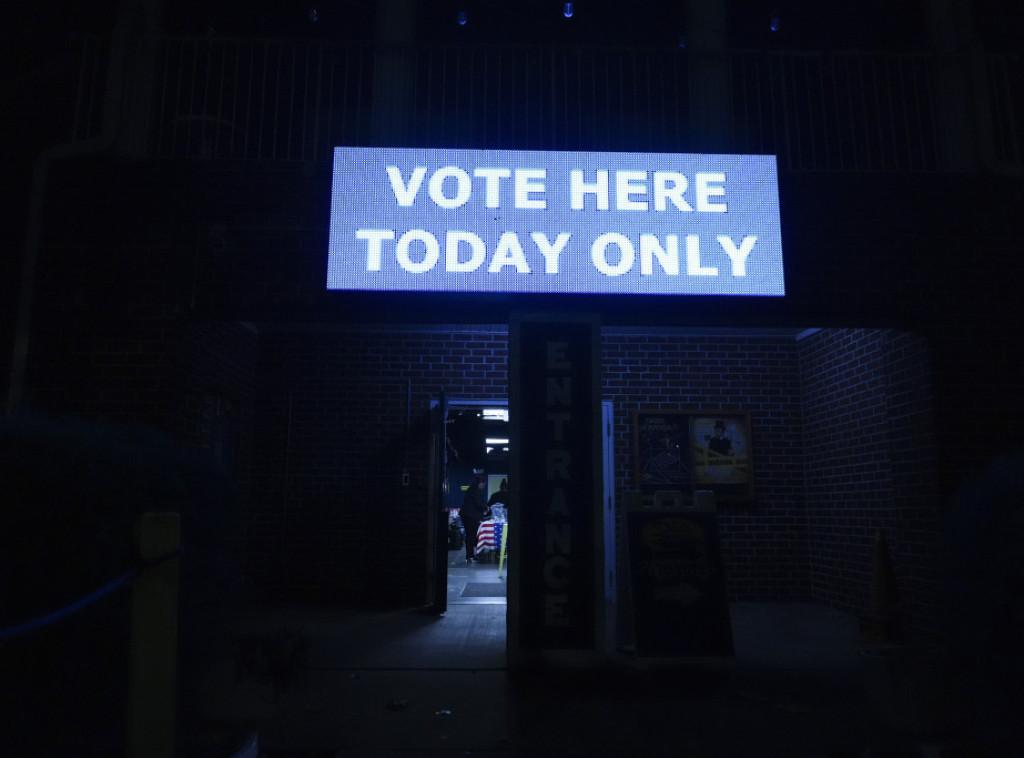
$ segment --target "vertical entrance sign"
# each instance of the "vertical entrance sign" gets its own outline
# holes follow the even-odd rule
[[[509,624],[509,659],[512,664],[555,651],[586,657],[597,649],[601,620],[601,537],[599,528],[602,496],[601,469],[599,330],[595,319],[569,321],[523,316],[513,320],[510,332],[510,418],[514,505],[509,517],[514,582],[509,594],[517,599]]]

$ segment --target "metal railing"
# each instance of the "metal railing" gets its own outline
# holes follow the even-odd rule
[[[731,52],[712,54],[675,50],[527,47],[465,47],[424,45],[391,49],[369,45],[239,39],[162,37],[138,40],[122,101],[120,132],[135,153],[152,156],[269,161],[311,161],[324,159],[334,145],[371,145],[625,151],[770,153],[778,155],[782,168],[797,171],[945,171],[962,169],[965,155],[986,154],[991,164],[1011,170],[1021,169],[1019,59],[1008,56],[964,58],[928,54]],[[94,39],[84,49],[74,139],[86,139],[98,132],[105,45]]]

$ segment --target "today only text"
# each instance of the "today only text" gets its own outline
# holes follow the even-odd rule
[[[572,232],[561,232],[552,239],[543,232],[532,232],[525,247],[518,233],[509,231],[502,233],[490,251],[481,236],[469,231],[448,230],[442,239],[425,229],[411,229],[399,235],[391,229],[358,229],[355,236],[366,243],[365,270],[372,272],[381,271],[386,256],[394,258],[400,268],[411,274],[423,274],[442,266],[447,273],[471,273],[483,269],[489,274],[505,273],[558,275],[563,254],[572,239]],[[589,243],[589,261],[604,276],[619,276],[632,271],[639,261],[639,274],[650,276],[660,273],[671,276],[719,276],[719,266],[708,265],[703,258],[700,235],[685,235],[682,239],[683,258],[680,257],[680,236],[673,233],[660,237],[653,234],[640,234],[636,240],[622,233],[606,231]],[[745,277],[747,261],[758,239],[753,235],[744,236],[738,242],[726,235],[717,235],[715,250],[728,258],[729,272],[734,277]]]

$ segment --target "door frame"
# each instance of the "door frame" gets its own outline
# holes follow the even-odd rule
[[[447,510],[447,463],[446,420],[449,406],[446,394],[443,390],[438,397],[431,398],[429,413],[431,427],[428,460],[428,495],[427,524],[428,546],[426,558],[426,574],[427,578],[426,599],[430,613],[441,615],[447,611],[447,532],[448,525]]]
[[[613,656],[617,648],[618,636],[618,576],[615,515],[616,511],[615,485],[614,436],[614,406],[611,400],[602,399],[602,477],[603,491],[602,495],[603,509],[602,529],[603,549],[604,614],[603,619],[604,628],[603,649],[606,656]]]
[[[427,563],[428,577],[433,577],[433,582],[428,581],[427,594],[431,611],[439,615],[447,612],[447,577],[448,559],[447,538],[448,510],[452,494],[450,490],[446,427],[446,420],[453,410],[472,408],[509,408],[508,397],[496,398],[472,398],[460,396],[449,396],[443,391],[430,399],[430,411],[432,423],[429,467],[428,527],[429,541]],[[507,603],[511,603],[512,597],[507,597]],[[508,572],[514,568],[509,565]]]

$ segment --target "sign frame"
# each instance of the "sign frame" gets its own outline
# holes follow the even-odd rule
[[[325,288],[332,291],[511,294],[785,296],[776,156],[760,155],[335,147]]]

